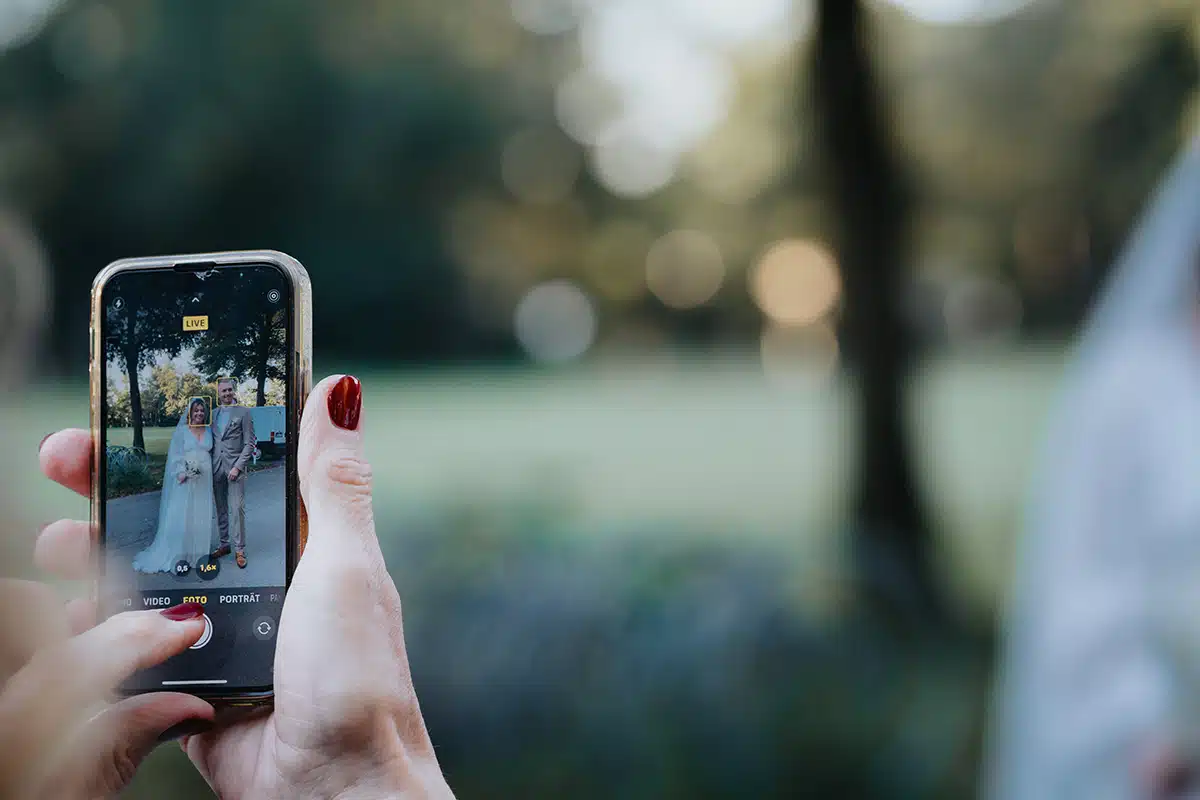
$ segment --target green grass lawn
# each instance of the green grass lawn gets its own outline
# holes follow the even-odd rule
[[[364,373],[364,428],[377,483],[376,506],[384,537],[402,529],[416,515],[465,514],[485,518],[535,504],[553,507],[555,529],[577,535],[608,535],[612,530],[659,530],[681,535],[764,539],[784,545],[834,543],[845,519],[855,450],[854,393],[843,381],[827,387],[783,388],[769,384],[752,361],[643,363],[607,362],[564,370],[472,369]],[[973,357],[932,359],[914,378],[914,436],[922,482],[937,520],[942,571],[964,601],[989,610],[1007,580],[1012,545],[1044,421],[1062,367],[1060,350],[1033,348]],[[28,462],[11,462],[11,486],[25,516],[37,520],[86,515],[86,504],[38,478],[32,459],[41,436],[49,430],[88,422],[85,385],[41,385],[0,405],[0,448],[30,455]],[[171,429],[147,431],[147,449],[165,453]],[[113,431],[114,443],[129,441],[130,431]]]
[[[174,433],[174,426],[170,427],[146,427],[143,432],[145,444],[145,450],[148,455],[160,455],[165,457],[168,451],[171,439]],[[133,440],[133,428],[110,428],[108,433],[107,444],[111,446],[132,446]]]
[[[611,672],[578,668],[595,660],[590,643],[578,661],[557,661],[573,630],[619,645],[612,656],[636,667],[610,674],[663,677],[640,688],[648,702],[675,697],[660,741],[682,741],[681,731],[701,730],[709,708],[674,690],[692,679],[692,668],[749,647],[741,632],[760,630],[759,654],[779,640],[777,609],[794,605],[825,625],[822,608],[838,608],[841,589],[814,563],[844,531],[856,448],[854,391],[844,380],[827,386],[781,388],[767,383],[751,361],[642,364],[610,362],[563,370],[362,371],[365,407],[362,427],[375,471],[377,527],[406,601],[406,631],[427,687],[456,674],[453,692],[422,697],[435,725],[476,718],[478,707],[504,699],[504,736],[515,720],[541,718],[495,685],[561,686],[543,702],[567,704],[569,719],[592,721],[568,730],[563,752],[579,753],[589,731],[604,731],[611,709],[582,711],[568,704],[594,695],[578,688]],[[1060,351],[1030,349],[929,361],[914,377],[912,427],[921,483],[936,519],[937,566],[955,601],[982,615],[991,615],[1008,578],[1011,553],[1036,451],[1061,370]],[[861,743],[883,741],[878,716],[863,717],[879,697],[899,696],[904,728],[926,738],[942,724],[953,743],[973,739],[956,726],[983,707],[984,668],[966,675],[940,652],[920,675],[881,686],[873,667],[851,691],[839,689],[838,676],[859,674],[838,661],[814,661],[807,632],[803,646],[782,651],[801,658],[780,684],[734,684],[716,694],[791,709],[810,723],[785,757],[862,764],[875,752]],[[42,434],[61,427],[86,425],[88,406],[85,384],[41,385],[0,401],[0,448],[15,456],[0,463],[0,477],[31,537],[37,523],[63,516],[86,517],[87,502],[37,476],[35,454]],[[637,565],[646,554],[703,549],[715,541],[731,544],[723,553],[762,556],[779,566],[784,586],[764,596],[758,571],[728,583],[706,557]],[[208,797],[207,790],[176,747],[158,749],[128,796],[163,797]],[[698,633],[727,626],[736,633],[704,650],[689,650]],[[558,667],[506,660],[509,651],[534,652],[540,647]],[[147,448],[160,459],[167,449],[171,429],[147,431]],[[596,627],[587,602],[606,608],[615,601],[614,628]],[[598,705],[629,699],[627,684],[594,690]],[[517,752],[538,769],[546,762],[545,748],[535,744]],[[683,609],[711,606],[675,639]],[[485,751],[467,730],[452,753]],[[814,715],[807,686],[834,700]],[[479,647],[479,630],[499,630],[492,647]],[[667,621],[655,635],[634,635],[655,619]],[[526,790],[520,761],[505,774]],[[756,715],[737,709],[731,719],[751,727]],[[563,571],[581,587],[576,598],[557,576]],[[645,608],[633,596],[677,603]],[[487,763],[476,785],[496,785]],[[795,705],[781,706],[789,687],[799,687]],[[476,673],[454,671],[487,655]],[[112,443],[128,444],[130,431],[113,431]],[[562,792],[513,791],[520,796],[559,796]],[[674,769],[692,771],[702,762],[679,761]],[[702,677],[742,672],[727,665]],[[468,641],[471,658],[448,644]],[[689,753],[709,752],[704,737]],[[934,686],[913,699],[912,686]],[[969,773],[954,786],[974,785]]]
[[[143,435],[147,457],[147,479],[138,485],[125,487],[108,486],[108,498],[113,499],[139,493],[158,490],[163,482],[167,455],[171,439],[174,433],[174,427],[148,427],[143,430]],[[133,428],[111,428],[108,434],[108,445],[130,447],[133,442]],[[263,458],[256,463],[252,463],[247,466],[246,472],[254,472],[274,466],[279,462],[275,459]]]

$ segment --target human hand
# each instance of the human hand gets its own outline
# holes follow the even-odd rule
[[[179,473],[177,476],[177,483],[181,484],[185,483],[187,479],[186,473]]]
[[[228,478],[231,483],[237,481],[241,474],[240,468],[234,467],[228,472]]]
[[[360,385],[353,377],[329,378],[316,386],[305,409],[300,432],[298,469],[309,522],[309,538],[286,598],[276,642],[274,709],[188,739],[184,748],[214,790],[223,798],[344,797],[453,797],[438,767],[412,684],[403,637],[400,598],[384,564],[373,524],[371,470],[365,459]],[[86,431],[66,430],[53,435],[41,447],[41,464],[49,477],[84,494],[88,493],[90,438]],[[85,574],[93,543],[86,523],[64,521],[48,527],[38,540],[39,563],[60,574]]]
[[[191,695],[172,693],[147,694],[108,703],[108,694],[134,671],[155,665],[191,646],[203,634],[202,608],[195,603],[160,611],[138,611],[119,614],[79,634],[90,625],[91,603],[77,601],[65,608],[47,586],[29,581],[0,580],[0,753],[0,797],[72,799],[109,796],[123,789],[144,757],[174,730],[213,719],[211,705]]]

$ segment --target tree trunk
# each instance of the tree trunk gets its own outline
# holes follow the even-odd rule
[[[131,425],[133,429],[133,438],[132,447],[144,450],[145,448],[141,396],[138,381],[138,353],[136,343],[132,348],[126,349],[123,356],[126,366],[126,370],[129,383],[129,390]]]
[[[887,137],[887,121],[876,94],[859,0],[820,0],[812,75],[819,131],[826,156],[826,175],[832,190],[833,209],[840,226],[835,238],[845,289],[844,339],[858,378],[861,405],[857,483],[854,500],[856,557],[873,586],[882,582],[917,602],[923,613],[938,616],[944,609],[929,560],[929,530],[920,499],[906,429],[905,384],[912,356],[908,335],[898,310],[907,232],[908,195]]]
[[[272,316],[269,312],[263,314],[263,323],[259,332],[258,350],[256,367],[257,373],[257,382],[256,405],[261,407],[266,405],[265,388],[267,379],[270,343],[271,323]]]
[[[127,305],[126,312],[125,335],[122,344],[122,356],[125,363],[129,385],[130,409],[133,436],[132,447],[145,451],[144,432],[144,423],[138,374],[140,363],[140,350],[137,332],[137,324],[138,312],[132,303]]]

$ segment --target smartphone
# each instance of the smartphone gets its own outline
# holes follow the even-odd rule
[[[296,465],[298,421],[311,383],[311,292],[307,273],[297,260],[275,251],[243,251],[132,259],[111,263],[96,276],[91,295],[91,421],[93,456],[91,517],[100,542],[96,598],[102,618],[132,609],[159,609],[190,601],[205,606],[204,635],[187,651],[133,676],[121,689],[124,695],[166,690],[192,693],[219,705],[256,706],[272,701],[275,638],[285,597],[306,536]]]

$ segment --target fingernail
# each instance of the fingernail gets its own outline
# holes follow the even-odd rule
[[[204,613],[204,606],[197,602],[187,602],[163,610],[158,612],[163,616],[174,621],[185,621],[201,617]]]
[[[158,737],[158,742],[166,742],[194,735],[200,734],[212,729],[213,725],[211,721],[199,719],[189,719],[176,724],[163,731]]]
[[[357,429],[361,412],[362,398],[361,382],[350,374],[341,378],[330,391],[328,397],[328,408],[331,420],[336,425],[344,429],[352,431]]]
[[[49,432],[48,434],[44,435],[38,445],[38,450],[39,454],[46,441],[54,434]]]

